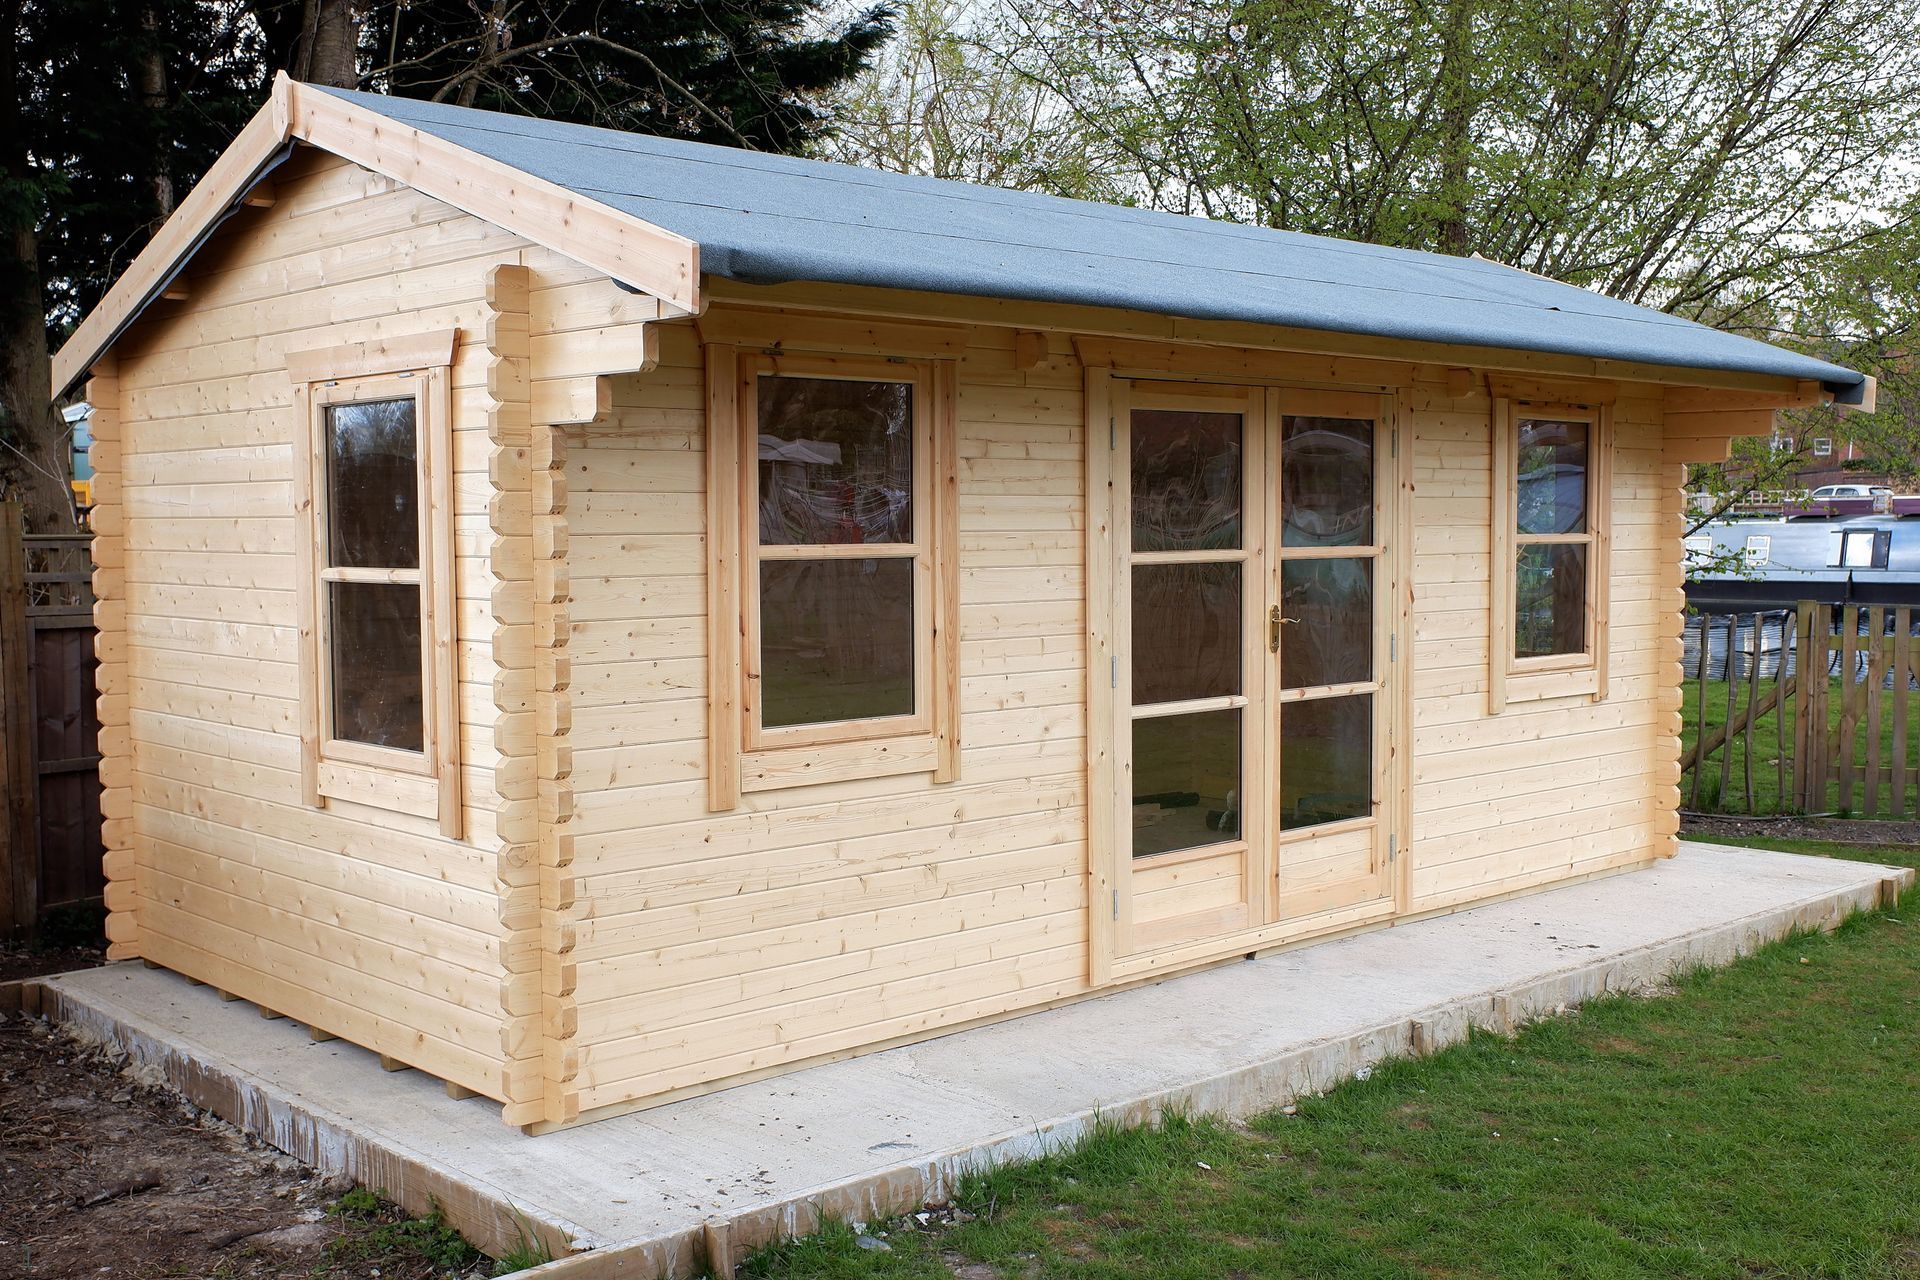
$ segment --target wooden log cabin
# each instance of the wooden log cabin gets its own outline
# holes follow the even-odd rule
[[[1676,848],[1684,462],[1714,458],[1788,406],[1872,403],[1859,373],[1497,265],[284,83],[55,358],[56,381],[91,403],[110,954],[162,966],[500,1102],[506,1122],[538,1131],[1282,947],[1648,864]]]

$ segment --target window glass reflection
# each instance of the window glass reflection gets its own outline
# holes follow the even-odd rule
[[[1132,538],[1134,551],[1203,550],[1232,549],[1242,546],[1242,418],[1241,414],[1142,409],[1131,413]]]
[[[1363,420],[1289,416],[1283,422],[1281,449],[1281,512],[1284,545],[1297,547],[1370,545],[1374,540],[1374,423]]]

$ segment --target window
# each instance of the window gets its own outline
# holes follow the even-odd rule
[[[393,370],[381,365],[423,354],[409,343],[332,349],[289,358],[297,377],[337,366],[341,376],[300,381],[297,388],[306,441],[298,452],[302,544],[302,698],[303,776],[309,804],[346,800],[436,819],[445,835],[459,835],[451,547],[450,407],[446,385],[451,336],[428,335],[442,364]]]
[[[1495,575],[1490,633],[1490,698],[1497,712],[1508,700],[1582,694],[1605,696],[1606,502],[1610,471],[1609,413],[1607,408],[1497,400],[1493,455]]]
[[[1751,535],[1746,538],[1743,549],[1745,563],[1751,567],[1763,567],[1769,564],[1771,538],[1767,535]]]
[[[749,587],[757,659],[749,663],[750,743],[894,733],[922,727],[929,702],[925,662],[915,662],[919,623],[927,618],[927,542],[922,538],[925,460],[915,446],[923,397],[914,379],[882,380],[767,373],[756,377],[751,442],[755,449],[752,557],[759,568]]]
[[[738,357],[737,418],[738,553],[730,556],[715,538],[715,582],[738,578],[738,708],[714,698],[715,808],[729,807],[722,752],[737,758],[743,791],[922,770],[949,781],[957,772],[955,619],[957,580],[946,560],[956,553],[952,506],[935,477],[952,478],[951,366],[942,362],[752,354]],[[713,636],[716,677],[726,661],[727,636]]]
[[[1812,452],[1815,457],[1826,457],[1832,455],[1833,449],[1831,438],[1814,438],[1812,445]]]
[[[1712,558],[1714,547],[1713,538],[1709,535],[1693,535],[1685,538],[1683,543],[1686,559],[1691,564],[1704,564]]]
[[[1887,568],[1890,556],[1891,530],[1869,528],[1836,531],[1833,537],[1831,566],[1853,569]]]

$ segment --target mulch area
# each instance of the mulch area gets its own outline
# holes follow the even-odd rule
[[[123,1058],[86,1046],[35,1017],[0,1015],[0,1235],[0,1276],[31,1280],[117,1280],[180,1276],[259,1280],[269,1277],[380,1277],[384,1280],[423,1280],[446,1272],[419,1259],[364,1247],[399,1215],[341,1216],[327,1209],[352,1183],[328,1179],[183,1100]]]
[[[78,946],[31,948],[0,943],[0,983],[96,967],[105,962],[104,950],[97,946]]]
[[[1682,817],[1682,838],[1731,841],[1759,838],[1790,840],[1814,840],[1874,846],[1920,845],[1920,821],[1886,821],[1789,816],[1774,818],[1687,814]]]

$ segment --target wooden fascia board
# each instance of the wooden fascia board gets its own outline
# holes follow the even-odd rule
[[[1674,387],[1665,392],[1664,404],[1668,413],[1697,413],[1787,409],[1818,406],[1832,401],[1833,395],[1816,382],[1800,381],[1791,390],[1776,392],[1744,392],[1701,386]]]
[[[750,349],[793,348],[797,350],[904,356],[927,359],[958,358],[965,353],[966,326],[919,323],[889,323],[868,318],[851,318],[805,312],[720,307],[708,309],[694,321],[703,342],[727,344]]]
[[[1545,378],[1516,376],[1511,374],[1489,373],[1487,379],[1489,394],[1493,397],[1526,403],[1570,404],[1592,406],[1616,404],[1620,389],[1618,382],[1606,382],[1569,378]]]
[[[55,393],[70,389],[137,315],[152,303],[207,234],[234,206],[246,203],[257,178],[277,152],[296,139],[338,155],[596,269],[689,315],[700,311],[698,246],[693,242],[593,200],[278,75],[269,98],[51,359]]]
[[[1047,330],[1109,338],[1280,351],[1519,373],[1545,378],[1642,383],[1657,387],[1708,387],[1779,394],[1794,392],[1800,381],[1772,375],[1626,362],[1602,358],[1413,341],[1243,322],[1194,320],[1160,314],[1089,306],[803,282],[755,286],[708,275],[703,289],[707,299],[751,306],[790,308],[941,322],[964,322],[1018,329]]]
[[[400,182],[431,197],[566,256],[658,298],[686,315],[701,310],[699,252],[696,243],[604,204],[314,88],[290,85],[292,136]]]
[[[1107,368],[1126,374],[1157,373],[1375,386],[1385,389],[1410,387],[1415,380],[1416,366],[1410,362],[1350,356],[1239,348],[1169,342],[1156,342],[1076,334],[1071,342],[1083,366]]]
[[[291,83],[277,78],[269,99],[175,209],[172,215],[78,326],[51,360],[53,388],[57,396],[69,389],[107,349],[129,321],[157,297],[177,268],[221,218],[245,197],[260,172],[289,139]]]

